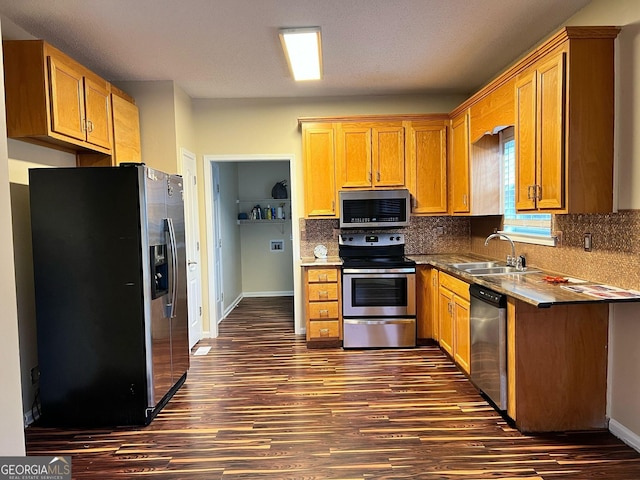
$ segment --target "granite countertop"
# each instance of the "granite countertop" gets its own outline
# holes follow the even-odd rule
[[[304,257],[301,258],[301,267],[311,267],[334,266],[341,266],[342,262],[341,258],[337,256],[330,256],[326,258]]]
[[[568,276],[531,267],[528,269],[536,272],[480,276],[473,276],[462,270],[452,267],[451,263],[458,263],[478,261],[495,261],[495,260],[472,255],[456,254],[440,254],[436,255],[408,255],[419,265],[430,265],[464,280],[470,283],[475,283],[493,290],[541,308],[550,307],[554,305],[586,303],[606,303],[640,301],[640,298],[600,298],[582,293],[573,292],[561,287],[566,286],[579,286],[600,285],[599,283],[580,279],[575,279]],[[548,276],[569,278],[569,282],[556,284],[550,283],[544,279]]]

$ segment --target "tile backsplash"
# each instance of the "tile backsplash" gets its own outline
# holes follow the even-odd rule
[[[559,234],[560,240],[558,247],[550,247],[516,242],[516,253],[525,255],[529,265],[567,275],[626,288],[640,289],[640,210],[623,210],[616,213],[600,214],[554,215],[553,220],[553,231]],[[508,242],[493,241],[485,248],[484,239],[497,228],[501,228],[502,216],[469,217],[433,216],[429,217],[412,217],[409,227],[396,230],[406,234],[406,254],[467,253],[472,253],[501,260],[511,251]],[[300,219],[301,245],[301,257],[312,257],[314,247],[319,244],[327,246],[329,256],[338,256],[338,235],[343,231],[365,232],[361,230],[341,230],[337,219]],[[585,252],[583,246],[584,233],[592,233],[592,251]],[[385,233],[389,230],[367,230],[373,233]]]
[[[554,215],[552,228],[559,238],[559,244],[555,247],[535,245],[516,242],[516,253],[525,255],[529,265],[566,275],[609,284],[625,288],[640,289],[640,210],[623,210],[616,213],[592,214]],[[504,259],[510,252],[509,242],[493,241],[485,248],[484,244],[485,238],[496,228],[501,228],[501,216],[495,217],[479,217],[471,219],[471,229],[470,252],[498,259]],[[592,249],[589,253],[583,249],[584,233],[592,233]]]
[[[405,234],[406,247],[404,251],[408,254],[457,253],[469,252],[470,246],[470,219],[466,217],[455,217],[444,216],[440,217],[412,217],[408,227],[392,230]],[[362,233],[388,233],[390,229],[374,229],[370,230],[348,229],[340,229],[338,219],[300,219],[301,247],[301,257],[312,257],[315,246],[321,244],[327,246],[329,256],[338,256],[338,235],[345,232]]]

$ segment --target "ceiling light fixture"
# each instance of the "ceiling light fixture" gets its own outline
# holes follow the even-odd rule
[[[317,80],[322,78],[322,61],[321,38],[321,31],[320,27],[306,27],[302,28],[284,28],[279,30],[279,34],[288,64],[293,76],[296,81],[313,80]]]

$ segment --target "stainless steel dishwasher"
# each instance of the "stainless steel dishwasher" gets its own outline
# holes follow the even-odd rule
[[[471,382],[492,401],[498,409],[503,411],[507,409],[507,347],[506,296],[473,283],[469,288],[470,298],[470,359]]]

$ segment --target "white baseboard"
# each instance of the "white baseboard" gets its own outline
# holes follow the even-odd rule
[[[610,418],[609,423],[609,429],[612,434],[637,451],[640,452],[640,436],[627,428],[615,420]]]
[[[244,295],[240,294],[225,310],[221,318],[219,319],[218,324],[228,316],[237,306],[244,297]]]
[[[295,295],[293,291],[267,291],[265,292],[244,292],[242,297],[272,297],[291,296]]]

